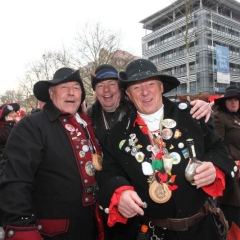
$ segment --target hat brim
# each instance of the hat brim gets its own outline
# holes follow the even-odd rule
[[[35,83],[33,88],[33,92],[35,96],[38,100],[43,102],[47,102],[51,101],[49,93],[49,87],[51,86],[55,86],[59,84],[72,81],[76,81],[81,84],[80,85],[82,90],[82,97],[81,104],[85,99],[85,92],[83,84],[79,74],[79,70],[76,71],[72,74],[63,79],[44,80],[39,81]]]
[[[179,86],[180,84],[180,82],[176,77],[169,75],[159,73],[149,74],[137,74],[132,78],[124,79],[126,75],[125,72],[119,72],[119,81],[121,85],[125,90],[130,82],[131,83],[147,79],[153,77],[159,77],[159,80],[163,83],[164,91],[163,93],[166,93]]]
[[[216,98],[218,99],[214,99],[214,104],[216,105],[220,105],[225,101],[228,99],[235,98],[240,100],[240,94],[238,94],[236,95],[231,96]]]

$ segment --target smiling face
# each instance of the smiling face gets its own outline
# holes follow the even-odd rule
[[[164,90],[163,85],[156,76],[145,80],[134,82],[129,85],[126,91],[126,93],[130,99],[134,104],[138,111],[139,112],[143,114],[151,114],[157,112],[162,106],[162,94]]]
[[[95,89],[96,98],[97,98],[101,105],[103,109],[107,112],[114,112],[119,105],[120,104],[121,94],[121,90],[118,84],[118,81],[109,79],[110,80],[105,80],[100,82],[96,84]]]
[[[50,98],[55,106],[60,110],[71,114],[75,114],[80,106],[81,103],[82,91],[80,84],[76,81],[70,81],[72,82],[68,82],[56,85],[49,88],[49,92]]]

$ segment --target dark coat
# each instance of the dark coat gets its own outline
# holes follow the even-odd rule
[[[150,141],[148,135],[143,134],[138,125],[133,125],[136,115],[136,111],[131,111],[132,113],[125,116],[123,120],[114,126],[110,133],[107,143],[104,147],[103,171],[101,173],[99,181],[100,193],[100,197],[99,201],[104,211],[108,208],[112,195],[116,189],[124,185],[132,185],[142,200],[148,204],[148,208],[144,210],[146,215],[153,218],[184,218],[196,214],[209,196],[201,189],[197,189],[186,181],[184,174],[185,169],[189,159],[184,157],[183,152],[186,147],[186,139],[190,138],[194,138],[197,158],[203,161],[210,161],[226,174],[226,185],[231,186],[233,179],[231,173],[235,165],[228,157],[226,149],[217,133],[215,132],[212,124],[206,124],[203,119],[199,121],[193,118],[189,112],[190,106],[182,110],[178,107],[180,103],[174,103],[163,97],[164,109],[164,119],[173,119],[177,122],[177,126],[173,130],[173,132],[178,129],[182,135],[178,137],[165,140],[166,147],[170,153],[174,152],[180,155],[181,161],[172,167],[172,174],[176,176],[175,184],[178,186],[178,189],[173,191],[170,200],[164,204],[158,204],[152,201],[148,193],[149,186],[147,181],[148,177],[143,174],[141,163],[137,162],[134,156],[131,155],[131,151],[127,150],[129,146],[130,134],[136,134],[137,144],[144,146],[140,149],[145,155],[146,159],[151,157],[151,153],[145,148],[150,145]],[[193,229],[197,232],[192,239],[212,239],[206,237],[207,231],[211,231],[211,226],[198,230],[196,225]],[[182,233],[183,237],[178,239],[189,239],[188,230]],[[178,143],[184,144],[184,148],[180,148]],[[120,142],[124,145],[120,148]],[[200,233],[205,229],[205,233]],[[195,237],[199,234],[198,238]]]
[[[115,111],[114,113],[108,113],[103,110],[99,101],[96,101],[88,110],[88,116],[92,121],[92,126],[94,130],[95,135],[101,145],[104,144],[105,140],[108,135],[110,130],[117,122],[121,120],[128,110],[131,103],[126,99],[125,95],[123,95],[121,99],[120,103],[118,107]],[[103,117],[103,111],[107,122],[107,127]]]
[[[3,125],[0,129],[0,152],[2,151],[12,130],[15,125],[16,125],[15,121],[4,121]]]
[[[93,223],[92,221],[94,209],[95,197],[92,193],[91,190],[95,183],[95,176],[89,176],[86,171],[90,169],[86,167],[88,161],[91,161],[91,151],[86,151],[84,157],[80,154],[84,146],[89,145],[83,129],[72,115],[68,114],[63,114],[50,102],[44,106],[43,111],[23,118],[14,128],[6,146],[5,151],[8,163],[0,186],[0,207],[4,212],[3,225],[29,226],[33,224],[39,224],[43,226],[41,233],[44,239],[59,240],[69,240],[78,239],[90,240],[92,235]],[[93,136],[93,132],[89,122],[84,115],[80,116],[88,122],[87,130],[91,136],[92,141],[99,154],[99,149]],[[78,130],[79,134],[75,131],[71,132],[65,124],[70,124]]]
[[[237,115],[229,113],[222,111],[216,111],[214,114],[215,124],[215,128],[228,148],[230,154],[234,161],[235,160],[240,160],[240,143],[239,145],[240,139],[240,119]],[[218,202],[222,204],[231,205],[231,206],[240,207],[240,178],[234,180],[234,187],[230,189],[225,192],[223,197],[218,198]]]

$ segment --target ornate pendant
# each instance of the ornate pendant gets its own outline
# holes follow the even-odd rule
[[[92,154],[92,160],[94,167],[97,171],[101,171],[102,169],[102,164],[103,160],[101,156],[97,154]]]
[[[154,202],[162,204],[163,203],[165,203],[171,198],[172,192],[168,187],[167,184],[163,183],[158,183],[155,179],[151,184],[149,188],[149,194],[151,198]]]

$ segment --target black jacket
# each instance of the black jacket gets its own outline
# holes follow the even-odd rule
[[[184,149],[186,149],[186,139],[190,138],[194,138],[197,158],[203,161],[210,161],[226,174],[226,186],[231,186],[233,181],[232,175],[234,164],[229,158],[226,150],[218,134],[215,132],[212,124],[206,124],[203,119],[199,121],[193,118],[189,112],[190,106],[185,109],[179,109],[179,103],[174,103],[163,97],[164,109],[164,119],[173,119],[178,123],[172,131],[179,130],[181,135],[175,138],[173,137],[165,141],[169,153],[174,153],[180,155],[180,162],[172,166],[172,175],[176,175],[175,184],[179,187],[172,192],[172,196],[169,201],[163,204],[158,204],[152,201],[148,193],[149,186],[147,181],[148,177],[143,174],[141,163],[137,162],[135,158],[129,150],[131,134],[136,134],[137,144],[144,146],[140,149],[145,155],[147,160],[151,157],[151,153],[146,148],[151,144],[148,135],[143,134],[138,125],[133,125],[136,115],[136,111],[131,110],[131,113],[127,113],[122,121],[116,124],[111,131],[104,148],[104,153],[103,170],[100,175],[99,181],[100,191],[100,197],[99,201],[103,211],[109,206],[111,197],[116,189],[124,185],[132,185],[142,200],[148,204],[148,207],[144,210],[146,215],[150,217],[163,219],[168,218],[184,218],[196,214],[209,196],[201,189],[197,189],[185,180],[184,172],[189,159],[184,156]],[[184,144],[184,148],[179,148],[182,144]]]
[[[92,188],[95,183],[95,176],[89,176],[87,173],[87,162],[91,161],[91,152],[86,150],[88,142],[84,132],[74,117],[70,114],[63,114],[50,102],[44,106],[43,111],[27,116],[20,121],[13,130],[11,135],[5,148],[5,153],[8,161],[6,169],[0,185],[0,208],[4,213],[3,225],[30,226],[33,224],[39,224],[43,226],[41,233],[46,240],[50,235],[52,240],[59,239],[82,239],[87,240],[91,239],[92,231],[92,220],[95,200],[95,196],[91,192]],[[93,143],[99,154],[99,149],[93,136],[93,132],[91,128],[91,123],[85,118],[88,123],[87,127]],[[71,132],[68,124],[73,125],[76,131]]]

